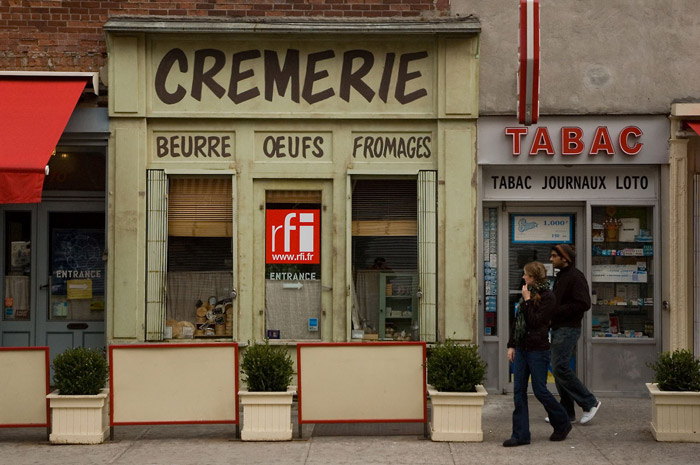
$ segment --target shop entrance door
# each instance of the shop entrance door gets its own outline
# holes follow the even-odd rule
[[[4,206],[2,210],[3,276],[4,307],[0,334],[3,346],[49,346],[52,359],[67,348],[80,346],[100,348],[105,346],[104,312],[106,273],[104,256],[105,248],[105,220],[103,199],[98,200],[62,201],[47,200],[37,205]]]
[[[506,263],[504,267],[507,271],[506,288],[503,292],[507,293],[501,301],[507,303],[506,313],[508,317],[501,320],[504,327],[500,328],[503,335],[501,352],[508,382],[508,390],[512,393],[512,364],[506,359],[507,344],[510,325],[515,317],[516,307],[521,297],[523,268],[528,262],[537,261],[544,263],[550,283],[554,283],[556,271],[549,261],[551,248],[560,243],[569,243],[577,246],[578,253],[577,267],[581,268],[585,256],[578,245],[583,243],[582,229],[583,207],[546,207],[540,206],[532,207],[518,206],[507,209],[507,245]],[[579,372],[579,377],[583,372],[583,364],[575,362],[582,359],[583,349],[580,343],[577,355],[572,360],[572,368]],[[551,371],[548,375],[548,383],[552,391],[556,392]]]

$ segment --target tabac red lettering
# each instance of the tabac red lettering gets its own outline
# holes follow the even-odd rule
[[[538,154],[538,152],[543,151],[548,155],[554,155],[554,150],[553,146],[547,127],[538,127],[535,134],[529,153],[529,155],[534,156]]]
[[[518,156],[521,152],[521,142],[522,136],[527,135],[528,129],[524,127],[505,127],[505,136],[512,136],[512,152],[513,156]]]
[[[583,130],[578,127],[562,127],[561,131],[562,145],[562,155],[566,156],[575,155],[580,155],[584,150],[584,144],[582,140],[583,134]]]
[[[622,151],[627,155],[636,155],[642,150],[643,144],[639,142],[635,142],[630,146],[630,138],[633,137],[638,139],[643,135],[643,131],[639,127],[633,126],[628,126],[621,131],[619,135],[619,144]]]
[[[615,153],[611,138],[607,127],[603,126],[597,127],[589,153],[589,155],[597,155],[600,151],[612,156]]]

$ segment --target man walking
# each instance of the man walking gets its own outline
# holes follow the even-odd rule
[[[577,343],[581,333],[581,322],[586,311],[591,308],[591,303],[588,283],[582,272],[575,267],[576,250],[574,246],[567,244],[559,244],[552,249],[550,256],[550,263],[559,270],[553,290],[557,300],[557,309],[551,321],[552,335],[551,348],[552,354],[551,361],[556,387],[560,397],[560,402],[569,416],[571,423],[575,421],[574,401],[584,410],[580,423],[585,424],[592,420],[601,406],[601,402],[591,393],[570,368],[570,360],[576,349]]]

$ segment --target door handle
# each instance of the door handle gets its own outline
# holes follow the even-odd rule
[[[49,284],[42,284],[44,285],[40,285],[40,289],[43,290],[47,289],[49,286]]]

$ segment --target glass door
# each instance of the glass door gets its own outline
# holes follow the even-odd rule
[[[549,260],[551,250],[556,244],[565,243],[577,246],[582,243],[582,233],[579,218],[582,218],[582,208],[542,207],[512,207],[507,210],[507,239],[508,249],[506,266],[507,272],[506,288],[502,294],[502,302],[508,306],[504,309],[507,316],[500,329],[502,336],[502,357],[506,359],[506,347],[509,335],[509,330],[517,312],[517,307],[521,296],[523,268],[528,262],[539,261],[547,268],[547,275],[553,286],[556,272]],[[508,389],[512,392],[512,364],[506,360]],[[554,380],[550,370],[548,381],[554,390]],[[572,358],[572,368],[576,368],[576,362],[580,357]],[[577,261],[577,267],[582,268],[583,258],[580,253],[581,260]],[[582,353],[581,349],[577,352]]]
[[[52,357],[70,347],[82,346],[100,349],[106,345],[104,324],[106,271],[104,202],[100,200],[73,202],[44,202],[38,206],[38,217],[43,227],[38,231],[37,252],[36,345],[46,345],[50,347]]]

